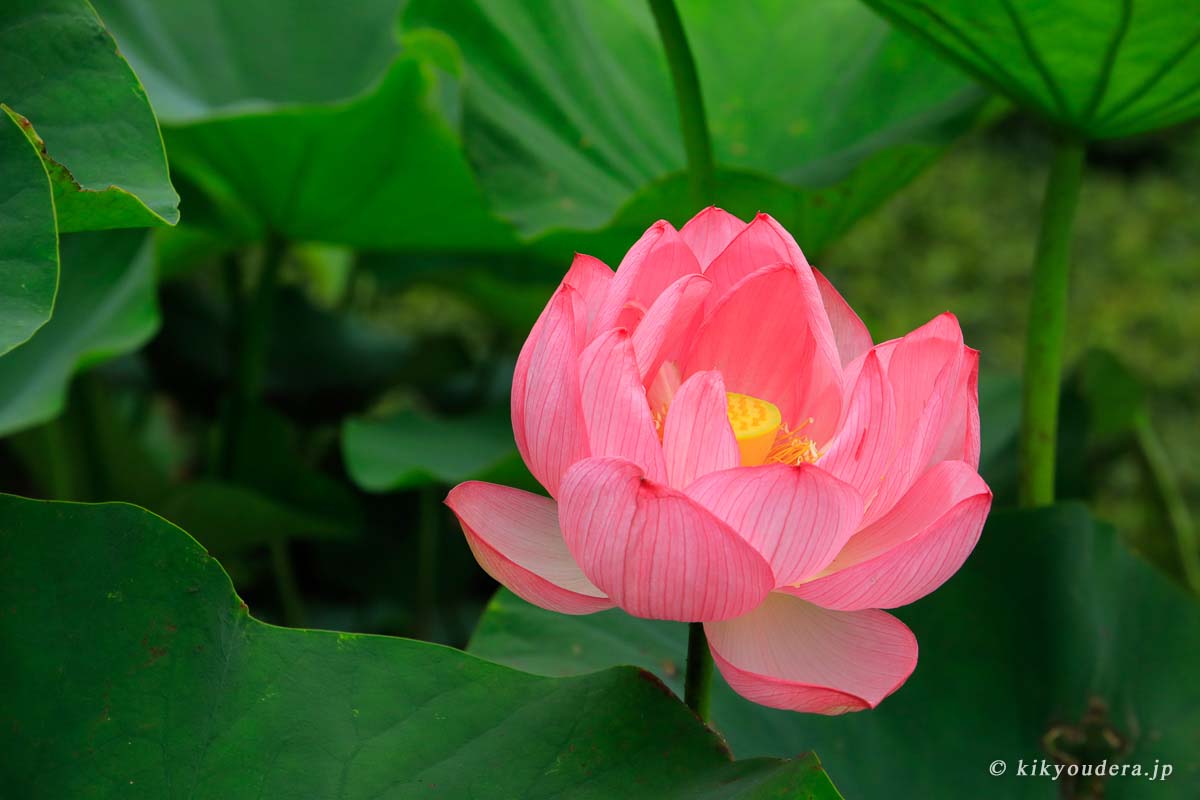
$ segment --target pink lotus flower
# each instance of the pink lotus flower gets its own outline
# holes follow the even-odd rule
[[[703,622],[716,665],[735,691],[764,706],[831,714],[874,707],[908,678],[918,659],[916,638],[902,622],[881,610],[908,604],[937,588],[960,567],[978,540],[992,496],[977,472],[980,442],[977,397],[978,353],[965,345],[955,316],[945,313],[902,338],[875,345],[860,319],[825,278],[812,269],[790,235],[767,214],[748,224],[717,208],[708,208],[678,231],[662,220],[651,227],[626,255],[615,273],[597,259],[579,254],[523,345],[512,384],[512,417],[517,447],[550,498],[488,483],[464,482],[447,496],[478,561],[489,574],[530,603],[568,614],[587,614],[615,606],[645,618]]]

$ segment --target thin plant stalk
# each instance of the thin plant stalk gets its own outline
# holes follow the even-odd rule
[[[714,662],[706,638],[702,622],[689,623],[689,633],[685,682],[685,702],[705,724],[711,720],[711,687],[713,679]]]
[[[1022,397],[1020,503],[1024,508],[1053,504],[1055,497],[1055,470],[1058,420],[1069,281],[1069,260],[1073,223],[1081,182],[1085,151],[1082,142],[1063,138],[1056,145],[1042,209],[1042,223],[1033,265],[1030,310],[1028,321]]]
[[[668,62],[676,97],[687,164],[687,171],[693,204],[697,210],[715,202],[715,168],[711,138],[706,118],[699,80],[693,56],[677,9],[673,0],[648,0],[655,20]]]
[[[226,479],[236,479],[240,468],[250,415],[261,399],[278,278],[286,251],[284,241],[272,235],[266,242],[261,266],[249,298],[242,297],[240,266],[232,256],[223,267],[231,314],[232,385],[224,418],[219,456],[219,473]],[[290,627],[304,627],[306,615],[287,540],[280,534],[269,541],[270,558],[285,621]]]

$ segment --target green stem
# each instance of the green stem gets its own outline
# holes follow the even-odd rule
[[[1200,545],[1198,541],[1196,528],[1171,465],[1169,457],[1147,416],[1142,416],[1136,423],[1135,432],[1142,456],[1173,528],[1185,577],[1189,586],[1195,594],[1200,594]]]
[[[289,627],[304,627],[306,623],[306,613],[291,559],[288,540],[283,536],[271,538],[269,545],[272,566],[282,607],[284,620]]]
[[[707,124],[700,84],[694,60],[674,0],[648,0],[662,41],[671,74],[677,102],[687,163],[689,182],[693,203],[698,208],[712,204],[715,200],[715,170],[711,139]]]
[[[248,415],[260,398],[278,277],[284,254],[283,242],[273,236],[266,243],[257,283],[247,305],[242,299],[237,264],[229,261],[225,266],[225,279],[231,307],[232,369],[232,384],[225,420],[220,458],[220,473],[227,478],[233,477],[237,471],[241,444]]]
[[[105,458],[101,441],[100,426],[99,394],[103,390],[95,373],[85,372],[77,376],[71,387],[69,418],[75,423],[77,448],[84,468],[82,473],[83,483],[87,485],[86,497],[74,498],[95,501],[126,499],[115,497],[109,477],[109,468]]]
[[[685,682],[685,702],[705,724],[711,719],[711,689],[714,665],[702,622],[689,623],[689,633]]]
[[[1066,320],[1072,223],[1080,188],[1084,158],[1084,144],[1071,140],[1061,140],[1056,146],[1042,209],[1042,224],[1034,260],[1024,370],[1022,411],[1020,501],[1023,508],[1052,504],[1055,496],[1055,464],[1059,402]]]
[[[241,452],[251,411],[260,402],[278,279],[285,253],[285,243],[273,235],[266,242],[256,283],[247,302],[243,297],[240,265],[234,256],[223,265],[224,279],[230,305],[232,381],[222,433],[219,467],[220,475],[228,480],[237,478],[241,467]],[[270,556],[286,624],[293,627],[304,627],[306,616],[286,537],[281,533],[269,543]]]
[[[433,486],[426,486],[419,491],[419,503],[417,599],[417,619],[416,632],[418,638],[429,639],[433,630],[434,617],[436,612],[436,596],[437,544],[440,514],[439,490]]]

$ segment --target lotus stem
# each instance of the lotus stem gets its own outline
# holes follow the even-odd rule
[[[232,370],[232,385],[224,425],[220,462],[220,474],[226,478],[233,478],[238,468],[239,454],[247,415],[260,398],[265,369],[277,282],[285,251],[283,242],[275,236],[266,241],[260,273],[248,305],[241,296],[239,268],[235,262],[225,262],[226,287],[231,308]]]
[[[220,475],[227,480],[236,478],[240,467],[241,451],[246,432],[247,419],[253,407],[260,403],[278,279],[286,250],[284,241],[271,235],[266,241],[259,275],[248,304],[242,296],[240,266],[232,257],[224,264],[225,280],[231,313],[232,383],[223,425],[219,469]],[[304,627],[306,616],[286,537],[282,531],[269,541],[270,556],[285,623],[293,627]]]
[[[1149,415],[1144,413],[1135,424],[1135,431],[1141,454],[1170,521],[1175,537],[1186,582],[1193,592],[1200,596],[1200,546],[1195,525],[1172,467],[1168,454],[1150,421]]]
[[[442,508],[440,498],[443,493],[436,484],[420,488],[419,497],[418,541],[417,610],[416,630],[417,638],[429,640],[432,634],[436,615],[436,594],[437,544],[440,515]]]
[[[714,665],[702,622],[689,623],[689,633],[685,680],[685,702],[703,722],[708,723],[711,718],[711,689]]]
[[[679,114],[686,159],[690,191],[695,211],[715,202],[715,169],[711,137],[708,128],[697,70],[674,0],[648,0],[662,42],[672,78]]]
[[[1055,470],[1058,418],[1069,279],[1069,261],[1072,226],[1080,188],[1085,152],[1083,142],[1063,138],[1056,145],[1042,209],[1042,223],[1033,265],[1031,297],[1027,333],[1022,402],[1020,503],[1024,508],[1053,504],[1055,497]]]

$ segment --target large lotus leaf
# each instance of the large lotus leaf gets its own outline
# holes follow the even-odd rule
[[[102,0],[97,5],[123,49],[143,77],[163,121],[173,167],[204,196],[191,222],[215,227],[232,238],[255,239],[267,229],[291,239],[335,242],[354,246],[463,249],[505,246],[513,241],[507,227],[489,215],[442,107],[453,82],[439,67],[455,68],[453,52],[445,40],[425,36],[402,47],[394,32],[399,0],[370,0],[349,11],[337,3],[308,3],[301,12],[286,0],[184,0],[167,4],[144,0]],[[270,31],[270,45],[264,46],[263,31]]]
[[[50,181],[36,148],[24,135],[19,121],[0,110],[0,186],[5,187],[0,200],[0,356],[27,339],[49,318],[54,303],[59,271],[56,227]]]
[[[1089,139],[1125,136],[1173,125],[1200,114],[1200,7],[1190,0],[942,0],[866,0],[867,4],[933,46],[1019,104]]]
[[[932,595],[897,612],[917,634],[922,653],[914,676],[876,710],[832,718],[770,710],[741,699],[718,678],[714,691],[714,722],[740,757],[816,749],[848,796],[946,798],[1009,796],[1050,799],[1060,796],[1061,785],[1048,779],[1017,776],[1018,763],[1058,757],[1142,765],[1147,774],[1109,777],[1106,798],[1192,798],[1200,788],[1200,686],[1183,678],[1200,668],[1200,608],[1194,599],[1126,550],[1111,529],[1093,522],[1082,506],[1067,505],[1034,512],[994,512],[978,547],[960,574]],[[687,626],[633,618],[618,610],[580,617],[552,614],[501,591],[492,601],[468,649],[482,656],[543,675],[573,675],[620,663],[642,665],[681,692]],[[1156,761],[1173,765],[1175,774],[1163,784],[1147,782]],[[1008,774],[995,778],[988,770],[994,760],[1005,760]]]
[[[0,358],[0,436],[51,419],[62,409],[70,379],[76,370],[139,347],[156,331],[159,321],[155,291],[155,275],[150,240],[144,231],[129,230],[71,234],[61,238],[62,278],[53,318],[31,339]]]
[[[688,0],[679,7],[696,58],[721,177],[715,200],[744,216],[765,208],[804,234],[802,245],[816,251],[928,163],[947,141],[971,122],[980,95],[970,82],[853,1],[734,3]],[[662,48],[644,2],[583,3],[555,0],[519,4],[490,0],[448,4],[430,0],[415,0],[404,13],[405,30],[426,26],[447,32],[462,48],[467,67],[463,83],[463,131],[466,147],[494,207],[528,236],[554,229],[596,229],[611,223],[623,208],[636,229],[663,215],[679,223],[694,213],[680,172],[684,165],[676,110]]]
[[[57,232],[145,226],[178,221],[178,198],[170,182],[159,128],[140,83],[85,0],[12,0],[0,6],[0,154],[0,302],[0,355],[26,340],[50,318],[58,283]]]
[[[0,13],[0,101],[27,121],[26,133],[39,148],[53,186],[59,230],[63,232],[176,223],[179,217],[177,196],[169,180],[162,139],[144,89],[89,4],[83,0],[6,0]]]
[[[730,761],[719,740],[650,675],[624,667],[576,678],[547,678],[525,674],[437,645],[387,637],[277,628],[252,619],[217,562],[180,529],[134,506],[55,503],[0,496],[0,681],[0,784],[12,797],[87,800],[94,798],[373,798],[608,798],[631,795],[661,798],[838,798],[815,759]]]

